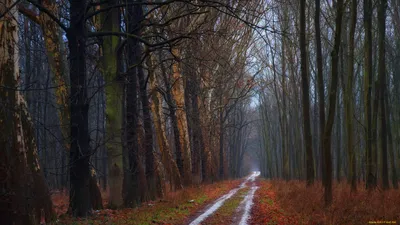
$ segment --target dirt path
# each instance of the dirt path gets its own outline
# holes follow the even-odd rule
[[[254,194],[258,187],[256,186],[254,181],[260,174],[259,172],[255,172],[250,175],[242,182],[240,186],[236,188],[231,190],[226,194],[222,196],[200,213],[200,215],[195,218],[189,225],[200,225],[205,220],[209,217],[213,215],[225,202],[233,196],[240,190],[244,188],[249,186],[251,188],[243,199],[239,206],[236,210],[235,214],[232,217],[233,224],[238,225],[246,225],[249,218],[251,207],[253,203]]]
[[[249,223],[247,223],[250,217],[250,211],[253,204],[253,202],[255,191],[259,188],[253,184],[255,183],[252,183],[253,187],[252,185],[251,189],[245,197],[239,206],[237,210],[237,213],[233,221],[235,221],[231,224],[238,225],[246,225]],[[237,217],[237,221],[236,219]]]

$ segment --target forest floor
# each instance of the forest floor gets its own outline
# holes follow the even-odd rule
[[[334,224],[354,225],[371,224],[400,224],[400,191],[392,189],[386,191],[378,190],[367,192],[363,183],[359,183],[357,192],[353,193],[350,192],[350,187],[344,179],[341,183],[334,183],[333,188],[333,201],[331,207],[325,207],[323,203],[323,196],[324,190],[322,185],[319,181],[311,187],[306,188],[305,182],[295,181],[258,181],[260,188],[256,193],[254,205],[251,216],[251,224],[287,224],[294,225],[298,224],[311,225]]]
[[[350,187],[344,182],[334,184],[333,191],[334,200],[331,206],[327,208],[323,206],[323,187],[319,182],[307,189],[304,182],[296,181],[273,181],[256,178],[256,174],[252,174],[245,179],[221,182],[189,188],[168,194],[161,200],[145,203],[140,207],[134,209],[102,210],[97,210],[91,218],[85,219],[76,219],[65,215],[68,199],[67,195],[59,193],[54,195],[53,199],[57,213],[60,215],[57,224],[126,224],[149,225],[153,224],[164,225],[174,224],[197,225],[244,225],[283,224],[287,225],[306,224],[392,224],[400,224],[400,190],[389,190],[384,192],[380,190],[366,192],[361,183],[356,193],[350,193]]]

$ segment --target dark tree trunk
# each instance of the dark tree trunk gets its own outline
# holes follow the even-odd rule
[[[71,128],[70,169],[70,211],[74,217],[86,217],[90,215],[92,211],[90,189],[90,168],[89,161],[90,157],[88,125],[88,106],[86,72],[86,33],[85,16],[87,1],[74,0],[70,2],[70,27],[67,32],[68,43],[70,54],[70,74],[71,90],[70,105],[71,119],[70,124]]]
[[[18,81],[19,77],[18,60],[17,56],[18,46],[18,14],[15,7],[10,8],[15,1],[0,1],[0,13],[10,10],[0,18],[0,109],[0,144],[1,148],[0,153],[0,193],[1,197],[0,206],[0,220],[2,224],[27,225],[39,224],[42,212],[48,222],[55,217],[49,191],[41,168],[39,164],[37,148],[32,120],[29,115],[26,102],[21,92],[17,90],[19,85]]]
[[[370,190],[376,188],[376,168],[373,163],[373,157],[372,140],[373,136],[372,127],[372,113],[371,102],[373,73],[372,64],[372,0],[364,0],[364,25],[365,31],[364,54],[364,86],[365,106],[366,130],[365,134],[366,138],[366,162],[367,166],[366,188]]]
[[[152,200],[159,196],[157,195],[159,187],[157,187],[157,175],[155,167],[156,166],[154,154],[153,149],[153,140],[152,121],[150,113],[150,108],[148,100],[147,90],[147,86],[142,67],[140,64],[140,61],[137,61],[138,65],[137,69],[140,88],[140,94],[142,106],[145,137],[144,136],[145,152],[145,157],[146,169],[145,173],[148,186],[148,192],[149,196],[148,197]],[[138,46],[137,54],[141,53],[140,46]],[[137,60],[142,60],[139,56]]]
[[[224,130],[224,124],[223,113],[223,109],[220,109],[219,116],[219,129],[220,127],[219,134],[219,179],[224,179]]]
[[[353,64],[354,60],[354,38],[356,26],[357,18],[357,0],[352,0],[351,7],[351,18],[350,22],[349,43],[349,48],[348,46],[349,53],[348,74],[347,81],[344,92],[345,112],[345,117],[347,134],[346,138],[347,144],[346,142],[348,157],[348,180],[351,185],[351,191],[355,192],[357,188],[356,177],[356,160],[354,148],[354,144],[353,117],[354,109],[353,90],[354,68]]]
[[[305,141],[306,157],[306,174],[307,186],[313,184],[314,180],[314,167],[312,145],[312,140],[310,122],[310,113],[309,90],[309,83],[307,67],[306,37],[306,25],[305,12],[306,10],[305,1],[300,1],[300,39],[301,61],[301,69],[302,85],[302,89],[303,97],[302,95],[303,111],[303,121],[304,127],[303,125]]]
[[[393,147],[393,139],[391,125],[391,113],[390,106],[388,103],[388,95],[389,94],[385,95],[385,106],[387,123],[388,137],[388,147],[389,155],[391,166],[392,175],[391,177],[393,188],[398,189],[398,182],[396,166],[395,161],[395,157]]]
[[[323,72],[322,55],[321,40],[320,17],[320,0],[315,0],[315,26],[316,38],[317,70],[318,91],[319,113],[319,120],[320,142],[319,147],[321,154],[321,162],[324,162],[325,158],[324,157],[323,138],[325,127],[325,100],[324,85]],[[325,176],[325,163],[320,163],[321,167],[322,175],[322,180],[325,185]]]
[[[207,164],[205,155],[204,150],[204,142],[201,127],[200,115],[198,101],[200,89],[200,85],[201,79],[199,75],[193,74],[188,74],[187,89],[190,94],[191,112],[191,116],[190,114],[191,120],[192,147],[193,161],[192,159],[193,175],[195,176],[194,183],[199,183],[206,178],[206,170]]]
[[[386,14],[387,0],[380,0],[378,10],[378,25],[379,35],[378,44],[379,48],[378,53],[379,54],[378,69],[380,85],[380,92],[379,96],[380,108],[380,114],[381,142],[380,140],[382,153],[381,157],[382,162],[382,186],[384,190],[389,188],[388,170],[387,155],[387,127],[385,111],[385,103],[384,99],[386,94],[386,77],[385,52],[385,48]]]
[[[331,149],[332,129],[333,127],[336,108],[337,99],[338,79],[338,72],[339,52],[341,40],[341,30],[343,10],[343,0],[338,0],[337,3],[336,25],[335,34],[334,45],[333,49],[331,53],[332,60],[331,79],[331,85],[329,93],[329,108],[327,122],[324,132],[323,139],[323,143],[325,168],[326,176],[324,197],[326,207],[332,203],[332,164]]]
[[[159,51],[159,60],[161,63],[161,70],[165,86],[166,86],[165,97],[165,99],[167,102],[168,107],[172,126],[174,135],[175,152],[176,158],[176,162],[180,175],[181,178],[183,178],[185,174],[183,166],[183,161],[181,151],[182,147],[180,143],[179,136],[179,132],[177,119],[176,112],[176,106],[172,97],[171,90],[171,85],[167,76],[166,70],[164,64],[163,65],[162,53],[163,52]]]
[[[130,38],[127,41],[127,64],[129,65],[126,77],[125,101],[126,109],[125,117],[126,123],[125,122],[126,138],[126,149],[128,153],[128,167],[124,171],[125,175],[124,176],[123,188],[124,204],[127,207],[133,207],[137,206],[141,203],[140,184],[139,174],[141,170],[140,166],[137,129],[138,127],[138,111],[137,107],[138,103],[137,94],[138,93],[137,88],[138,83],[137,78],[137,67],[131,67],[137,63],[137,51],[139,43],[136,39]],[[136,17],[136,11],[135,6],[127,6],[127,22],[128,26],[127,29],[132,32],[136,29],[136,25],[135,21]]]

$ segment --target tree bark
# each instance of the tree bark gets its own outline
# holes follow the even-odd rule
[[[179,171],[176,163],[172,156],[170,147],[164,126],[164,120],[162,112],[163,112],[162,103],[162,96],[158,90],[157,79],[156,75],[153,70],[152,56],[148,56],[147,65],[149,68],[150,83],[152,91],[151,98],[152,99],[151,108],[153,116],[156,137],[161,154],[162,161],[167,171],[168,176],[170,177],[170,182],[174,189],[181,189],[182,187],[181,179]]]
[[[381,154],[382,166],[382,186],[384,190],[389,188],[388,170],[387,155],[387,126],[385,108],[385,103],[384,99],[386,94],[386,76],[385,53],[385,42],[386,20],[386,14],[387,0],[380,0],[378,10],[378,29],[379,33],[378,44],[379,49],[378,52],[379,56],[378,63],[378,69],[380,86],[379,90],[380,122],[381,134],[380,132],[381,142],[380,140],[382,155]]]
[[[390,106],[388,103],[388,95],[389,94],[385,95],[385,106],[387,123],[388,137],[388,147],[389,155],[391,166],[392,175],[391,177],[393,188],[398,189],[398,183],[397,172],[396,168],[394,151],[393,146],[393,140],[391,124],[391,113]]]
[[[165,98],[168,106],[169,112],[171,119],[171,124],[173,129],[174,137],[175,150],[176,160],[177,167],[179,171],[181,179],[183,179],[184,175],[184,171],[182,153],[182,147],[180,141],[180,137],[177,120],[175,103],[172,97],[170,81],[167,76],[165,67],[163,62],[162,55],[161,51],[159,51],[159,60],[161,63],[161,71],[166,88],[165,94]]]
[[[146,180],[140,180],[144,178],[141,174],[143,171],[140,164],[139,151],[139,141],[137,132],[138,128],[138,101],[137,96],[138,92],[137,88],[138,84],[137,75],[137,70],[134,66],[137,62],[137,51],[139,43],[136,39],[130,38],[127,41],[127,64],[129,65],[126,76],[125,97],[124,101],[125,101],[126,110],[124,119],[126,120],[125,125],[126,150],[128,154],[127,166],[124,170],[125,175],[124,176],[123,186],[124,204],[125,207],[134,207],[139,205],[144,200],[141,195],[140,191],[142,190],[140,186],[146,185]],[[137,27],[137,16],[136,18],[137,10],[135,6],[127,6],[127,20],[126,22],[128,31],[134,32]]]
[[[319,113],[319,122],[320,140],[319,149],[321,153],[321,162],[325,161],[323,145],[324,141],[323,137],[325,128],[325,98],[324,87],[323,70],[322,55],[321,40],[320,17],[320,0],[315,0],[315,32],[316,38],[317,70],[318,91]],[[324,185],[326,180],[325,177],[325,163],[321,163],[322,179]]]
[[[157,178],[158,180],[155,158],[153,150],[153,139],[152,122],[150,112],[150,108],[148,100],[147,90],[147,86],[142,66],[141,65],[141,51],[140,46],[138,46],[137,53],[139,57],[137,63],[138,67],[137,68],[138,73],[140,97],[141,99],[143,116],[143,120],[145,136],[144,138],[145,156],[145,160],[146,168],[145,173],[148,187],[147,191],[151,200],[155,200],[158,195],[158,190],[160,189],[157,185]]]
[[[83,16],[86,9],[86,1],[81,1],[75,0],[70,2],[70,26],[67,32],[68,43],[70,52],[70,81],[71,85],[70,108],[71,121],[70,122],[71,129],[70,170],[70,211],[74,217],[87,217],[92,213],[92,209],[90,197],[90,169],[89,160],[91,153],[89,147],[88,118],[88,111],[89,105],[87,97],[86,60],[86,45],[87,35],[86,22]]]
[[[282,155],[283,177],[287,182],[290,178],[290,167],[288,145],[288,140],[287,123],[286,96],[287,92],[286,83],[286,46],[287,42],[285,36],[281,36],[281,74],[282,96],[281,111],[282,109],[281,116],[281,131]],[[288,29],[288,14],[286,6],[284,6],[283,15],[283,23],[282,21],[283,31]]]
[[[179,141],[181,148],[181,154],[183,157],[183,180],[185,185],[190,185],[192,181],[191,172],[191,153],[187,123],[186,115],[184,107],[185,107],[183,78],[181,73],[180,62],[175,61],[172,66],[172,72],[173,72],[172,76],[174,80],[174,84],[172,87],[172,95],[175,101],[176,107],[177,126],[179,133]],[[181,58],[179,48],[173,48],[172,51],[173,56],[179,60]]]
[[[357,190],[356,175],[356,159],[354,149],[353,116],[354,111],[353,107],[354,103],[353,98],[353,94],[354,60],[354,36],[356,27],[357,17],[357,0],[352,0],[351,5],[351,16],[349,38],[349,43],[348,50],[349,48],[348,69],[348,74],[347,81],[345,87],[345,99],[345,109],[346,131],[346,145],[348,156],[348,180],[351,185],[351,191],[354,192]]]
[[[207,163],[204,157],[203,158],[204,152],[204,142],[202,133],[201,126],[199,107],[198,100],[200,92],[200,87],[201,77],[195,73],[187,74],[187,84],[188,88],[185,88],[190,91],[191,114],[190,116],[192,121],[192,151],[194,156],[193,159],[193,168],[194,182],[198,184],[201,183],[202,179],[205,175],[206,171]]]
[[[341,40],[341,31],[343,8],[343,0],[337,0],[336,25],[334,40],[334,45],[333,49],[331,53],[332,61],[331,80],[331,84],[329,92],[329,108],[326,126],[324,131],[323,140],[324,157],[326,177],[325,188],[324,195],[325,205],[328,206],[332,203],[332,166],[331,149],[332,129],[333,127],[336,108],[336,104],[338,83],[338,72],[339,52]]]
[[[312,141],[310,121],[310,113],[309,90],[309,83],[307,65],[306,39],[306,27],[305,12],[306,10],[305,1],[300,1],[300,40],[301,62],[302,91],[303,115],[303,128],[305,140],[306,158],[306,174],[307,186],[314,184],[314,166],[312,146]]]
[[[0,204],[0,221],[5,224],[25,225],[38,224],[41,218],[41,213],[43,210],[46,221],[48,222],[55,217],[49,191],[41,168],[39,164],[33,124],[28,112],[26,103],[22,94],[16,90],[19,85],[19,81],[18,44],[18,14],[15,7],[9,10],[0,20],[0,94],[0,105],[2,105],[2,110],[0,110],[0,143],[3,148],[0,154],[0,177],[2,177],[0,182],[2,197]],[[3,14],[16,1],[6,1],[2,0],[0,3],[0,14]]]
[[[225,139],[224,134],[225,130],[224,128],[223,109],[219,109],[219,177],[221,180],[224,179],[224,173],[225,175],[224,166],[225,162],[224,157],[224,143]],[[220,99],[220,103],[222,106],[222,100],[221,102],[222,97],[221,95]]]
[[[365,31],[364,54],[364,88],[365,120],[366,128],[365,132],[366,140],[366,153],[367,171],[366,188],[370,190],[376,188],[376,167],[374,164],[373,157],[372,140],[373,136],[372,127],[372,102],[371,98],[372,92],[373,69],[372,68],[372,0],[364,0],[364,27]]]
[[[106,141],[108,171],[109,177],[109,207],[114,208],[119,207],[123,205],[122,191],[123,183],[123,173],[119,172],[123,166],[122,159],[122,106],[123,86],[119,80],[117,79],[118,65],[117,49],[120,41],[118,36],[105,36],[102,41],[102,72],[106,83],[105,87],[106,107],[105,111],[106,121],[106,133],[105,137]],[[120,14],[118,8],[114,8],[100,15],[101,29],[106,32],[107,31],[120,32]],[[107,3],[102,5],[103,8],[111,7],[119,2],[116,0],[112,0]]]

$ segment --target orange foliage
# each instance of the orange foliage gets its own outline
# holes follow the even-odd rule
[[[297,217],[285,213],[277,202],[277,197],[275,193],[271,187],[271,183],[263,181],[264,182],[257,181],[257,184],[260,188],[256,192],[254,200],[254,204],[251,213],[250,225],[269,224],[290,224],[294,225],[299,224]]]
[[[256,194],[256,204],[253,209],[253,224],[265,224],[265,221],[271,221],[275,220],[277,224],[350,224],[354,225],[359,224],[368,224],[368,222],[378,222],[391,223],[400,222],[400,190],[392,190],[384,191],[378,190],[369,192],[365,190],[364,184],[359,184],[359,189],[357,193],[350,193],[350,186],[345,183],[333,184],[333,202],[331,206],[326,208],[323,203],[323,188],[320,182],[308,188],[305,187],[305,182],[295,181],[272,181],[270,182],[264,181],[259,185],[262,186]],[[266,195],[276,203],[272,205],[264,202],[260,202],[260,199],[266,199],[261,195]]]

